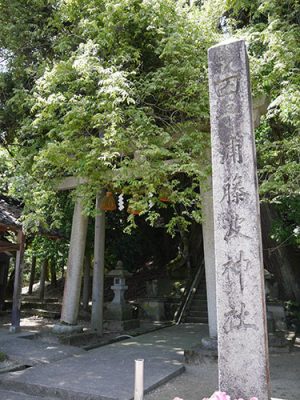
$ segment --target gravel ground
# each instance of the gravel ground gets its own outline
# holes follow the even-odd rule
[[[183,374],[151,392],[145,395],[145,400],[171,400],[177,396],[185,400],[200,400],[205,396],[212,394],[216,389],[218,384],[217,367],[216,362],[212,362],[201,365],[187,365],[186,370]]]
[[[203,397],[211,395],[216,389],[218,380],[217,375],[217,362],[210,361],[200,365],[186,365],[186,370],[183,374],[152,391],[144,396],[144,400],[172,400],[177,397],[187,400],[202,400]],[[272,400],[300,400],[300,337],[298,337],[291,353],[274,354],[270,355],[271,384],[272,388]],[[35,316],[26,318],[22,318],[21,326],[25,330],[45,332],[49,332],[56,321]],[[1,317],[0,328],[8,328],[10,324],[10,320],[9,316]]]
[[[210,396],[216,389],[218,385],[217,368],[217,363],[212,361],[201,365],[187,365],[186,370],[183,374],[163,385],[146,395],[144,400],[173,400],[176,396],[185,400],[200,400],[204,397]],[[271,388],[272,400],[300,400],[300,336],[296,341],[292,352],[288,353],[274,354],[270,354]]]

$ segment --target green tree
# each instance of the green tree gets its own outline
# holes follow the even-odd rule
[[[15,175],[23,178],[15,181],[15,194],[19,193],[24,198],[27,209],[42,210],[49,214],[51,199],[55,197],[53,183],[67,175],[75,175],[88,179],[87,185],[83,185],[81,193],[85,199],[87,212],[91,212],[95,195],[101,186],[126,194],[131,198],[131,203],[153,223],[159,215],[157,209],[165,206],[159,199],[162,193],[168,193],[175,212],[168,226],[171,232],[178,223],[184,229],[194,220],[200,221],[201,215],[200,186],[209,172],[206,157],[209,140],[209,123],[206,54],[207,50],[217,39],[217,33],[210,28],[214,25],[208,17],[211,13],[211,7],[194,8],[181,1],[167,0],[152,1],[126,0],[121,2],[97,0],[73,0],[47,4],[46,11],[42,16],[47,22],[45,28],[36,31],[37,39],[29,37],[35,59],[29,55],[25,63],[34,63],[30,75],[33,81],[29,88],[23,89],[20,102],[25,110],[24,115],[18,115],[17,124],[14,128],[14,143],[19,164],[15,166]],[[23,56],[21,49],[2,39],[1,47],[7,52],[16,53],[22,62]],[[21,18],[20,27],[29,23],[24,14]],[[46,54],[37,46],[45,43]],[[27,13],[37,15],[35,9],[29,9]],[[129,216],[130,221],[134,226],[134,216]],[[40,214],[43,223],[48,219]],[[22,10],[16,5],[18,15]],[[149,201],[156,207],[149,208]],[[6,14],[9,7],[5,1]],[[8,21],[6,29],[11,29]],[[45,6],[44,2],[37,3]]]
[[[234,34],[245,38],[249,44],[249,49],[254,97],[265,96],[269,104],[266,116],[262,120],[261,124],[257,131],[257,143],[260,189],[263,200],[274,204],[280,216],[274,227],[273,237],[279,242],[300,244],[300,144],[300,96],[299,92],[300,80],[300,29],[299,25],[300,5],[299,0],[260,0],[252,1],[228,0],[227,4],[228,8],[229,23]]]
[[[201,221],[201,200],[199,188],[209,171],[205,156],[209,141],[209,126],[206,48],[222,39],[221,24],[225,20],[230,34],[248,40],[254,97],[265,96],[269,103],[268,111],[257,131],[257,142],[261,193],[264,200],[275,203],[281,217],[274,234],[278,241],[299,242],[299,147],[299,0],[216,0],[205,0],[201,5],[191,6],[185,1],[164,0],[111,0],[27,1],[23,2],[0,0],[1,29],[0,38],[1,57],[7,59],[1,73],[0,118],[1,140],[13,156],[10,168],[15,178],[10,183],[10,191],[25,201],[28,226],[35,227],[37,219],[43,225],[49,224],[49,213],[55,225],[61,224],[61,200],[55,193],[55,183],[67,175],[76,175],[87,179],[88,183],[82,187],[87,212],[92,213],[96,193],[101,186],[126,194],[151,223],[158,217],[160,208],[166,205],[159,200],[161,193],[167,193],[175,213],[168,226],[173,233],[176,225],[186,229],[192,220]],[[134,226],[134,216],[129,216],[130,221]]]

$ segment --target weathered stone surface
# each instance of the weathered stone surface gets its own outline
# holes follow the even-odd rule
[[[217,351],[218,349],[218,345],[217,338],[211,337],[203,337],[201,340],[202,347],[209,350],[213,350]]]
[[[112,303],[108,303],[106,309],[107,307],[105,314],[105,319],[112,320],[116,320],[120,321],[129,320],[133,318],[132,313],[132,307],[128,304],[125,303],[121,304]]]
[[[40,400],[40,397],[26,395],[23,393],[19,393],[12,391],[0,390],[0,398],[4,400]],[[43,400],[55,400],[54,398],[44,397],[43,396]]]
[[[75,355],[85,354],[85,351],[76,347],[45,343],[34,339],[33,340],[20,338],[11,335],[11,339],[1,340],[1,350],[7,354],[10,360],[18,362],[20,364],[30,366],[38,364],[47,364]]]
[[[212,194],[212,179],[210,175],[206,182],[206,187],[201,190],[202,194],[202,206],[203,220],[202,225],[203,239],[205,270],[206,287],[207,297],[208,319],[210,337],[215,338],[217,337],[217,318],[216,295],[216,281],[215,258],[214,235],[213,209]]]
[[[19,326],[10,326],[9,331],[11,333],[20,333],[21,331],[21,327]]]
[[[85,184],[88,182],[87,179],[83,178],[73,177],[75,176],[71,176],[63,179],[57,187],[57,190],[62,191],[73,189],[75,189],[78,185]]]
[[[219,385],[221,390],[226,392],[234,398],[250,398],[255,396],[260,400],[269,400],[269,378],[264,285],[259,208],[257,189],[256,164],[252,120],[252,110],[247,56],[244,40],[234,40],[209,48],[209,71],[212,147],[213,183],[213,202],[214,210],[216,275],[218,323],[219,369]]]
[[[104,323],[105,328],[109,331],[116,332],[128,331],[129,330],[138,328],[140,325],[139,320],[135,319],[129,319],[125,320],[105,320]]]
[[[79,198],[78,198],[75,205],[73,216],[72,228],[68,260],[67,275],[64,290],[61,318],[62,321],[71,325],[75,325],[77,321],[79,306],[81,284],[81,280],[85,247],[88,221],[88,217],[83,214],[83,207]]]
[[[208,363],[214,362],[217,360],[218,356],[217,350],[209,349],[207,349],[202,346],[196,346],[191,349],[188,349],[184,351],[185,362],[186,364],[197,365],[202,365]]]
[[[138,298],[137,301],[139,305],[139,316],[141,319],[146,318],[155,321],[162,321],[166,320],[166,316],[165,307],[166,299],[144,298]]]
[[[52,329],[53,333],[60,335],[61,334],[66,334],[79,333],[83,331],[83,326],[79,325],[72,325],[60,323],[59,324],[55,324]]]
[[[104,264],[105,242],[105,211],[100,211],[100,205],[101,199],[104,194],[103,190],[101,193],[97,195],[96,202],[96,209],[98,214],[95,218],[94,254],[93,282],[92,289],[92,308],[91,321],[92,329],[96,331],[99,335],[103,335],[103,316],[104,294]]]

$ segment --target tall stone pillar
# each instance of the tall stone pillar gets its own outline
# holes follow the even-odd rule
[[[202,209],[203,219],[202,224],[203,240],[204,252],[205,274],[206,282],[207,300],[208,314],[209,334],[210,338],[217,338],[217,317],[216,294],[216,276],[215,259],[214,236],[213,207],[212,179],[210,175],[206,180],[206,184],[203,189],[202,196]]]
[[[94,252],[94,268],[93,273],[92,296],[92,308],[91,323],[92,329],[96,331],[99,335],[103,335],[103,314],[104,292],[104,262],[105,240],[105,211],[100,211],[100,201],[103,195],[103,192],[97,196],[96,203],[96,208],[97,214],[95,218],[95,229]]]
[[[88,310],[90,293],[90,276],[91,258],[89,254],[86,254],[84,261],[84,269],[83,282],[82,301],[82,305],[84,310],[86,311]]]
[[[75,325],[77,321],[79,307],[81,283],[81,279],[82,273],[87,231],[88,221],[88,217],[83,214],[83,207],[80,198],[78,198],[75,204],[72,226],[69,253],[68,258],[66,280],[65,284],[61,317],[61,321],[70,325]]]
[[[248,399],[255,396],[260,400],[269,400],[269,374],[264,283],[260,222],[256,169],[256,161],[252,117],[252,110],[248,61],[244,40],[233,40],[210,48],[208,53],[212,144],[213,186],[213,202],[218,323],[219,381],[220,390],[225,391],[234,398]]]
[[[24,261],[25,241],[25,237],[22,231],[19,231],[17,235],[17,241],[19,245],[19,249],[16,254],[15,276],[14,281],[13,299],[12,312],[12,323],[10,329],[12,333],[18,332],[20,329],[20,323],[21,301],[21,295],[22,287],[23,273]]]

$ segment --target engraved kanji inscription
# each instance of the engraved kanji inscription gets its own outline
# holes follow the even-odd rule
[[[222,76],[237,74],[241,69],[240,63],[236,61],[238,61],[240,57],[241,56],[237,53],[233,54],[229,57],[228,58],[228,54],[220,53],[218,59],[218,68]]]
[[[233,202],[235,204],[239,204],[239,203],[244,201],[248,195],[248,193],[246,192],[242,182],[242,176],[237,174],[235,174],[233,178],[229,175],[225,180],[223,187],[223,191],[224,193],[223,197],[221,201],[226,201],[230,206]]]
[[[215,82],[215,89],[218,96],[219,97],[229,96],[229,95],[237,93],[238,89],[239,78],[237,74],[236,76],[230,76]]]
[[[224,239],[227,243],[230,239],[238,237],[251,238],[241,232],[242,228],[242,223],[244,220],[244,218],[240,217],[234,210],[230,209],[226,212],[223,212],[218,216],[219,222],[221,226],[225,231]]]
[[[225,164],[227,162],[231,162],[235,164],[237,163],[241,164],[243,162],[242,147],[242,138],[237,136],[236,136],[233,131],[229,136],[227,140],[227,138],[223,139],[221,139],[220,154],[221,152],[221,164]]]
[[[249,269],[250,265],[250,260],[245,258],[242,250],[240,252],[238,257],[234,259],[235,258],[227,254],[227,262],[222,265],[224,266],[222,266],[224,270],[222,274],[222,275],[226,276],[225,277],[226,286],[231,290],[232,288],[230,283],[234,282],[234,278],[237,277],[238,279],[240,292],[243,293],[245,285],[244,282],[244,272],[245,272]]]
[[[230,310],[226,313],[224,314],[225,320],[223,327],[224,332],[227,334],[234,330],[249,329],[253,329],[257,330],[258,329],[256,325],[257,324],[248,323],[247,324],[246,319],[249,315],[249,313],[246,309],[246,307],[245,303],[241,302],[241,303],[236,305],[232,304],[230,304]]]

